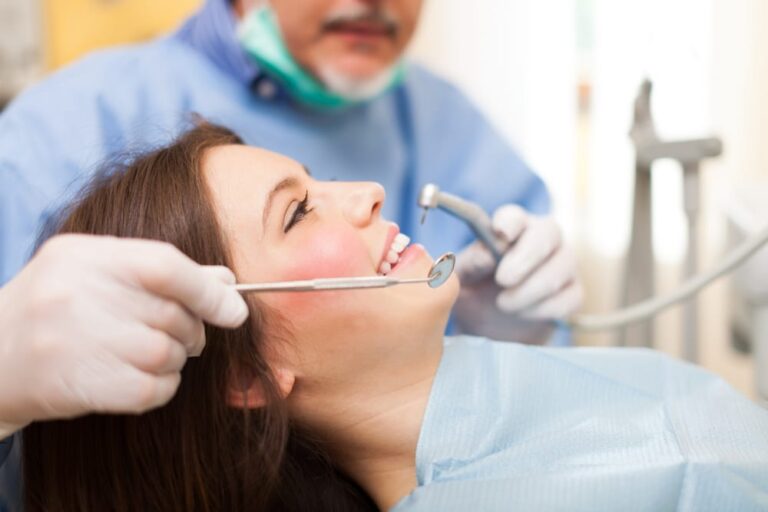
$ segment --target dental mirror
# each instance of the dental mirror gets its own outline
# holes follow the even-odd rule
[[[437,259],[430,270],[428,275],[429,277],[428,285],[432,288],[437,288],[446,282],[454,270],[455,264],[455,255],[452,253],[445,253]]]
[[[333,290],[389,287],[402,284],[428,283],[431,288],[437,288],[446,282],[454,270],[456,256],[452,253],[445,253],[434,262],[426,278],[399,279],[387,276],[338,278],[322,278],[307,280],[233,285],[236,290],[242,293],[261,292],[302,291]]]

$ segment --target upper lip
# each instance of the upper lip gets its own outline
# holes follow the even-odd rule
[[[380,266],[385,259],[390,249],[395,238],[398,234],[400,232],[399,228],[396,224],[392,223],[389,228],[383,249],[380,256],[377,266],[377,271]]]

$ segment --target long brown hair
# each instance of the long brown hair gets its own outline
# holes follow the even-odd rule
[[[189,510],[214,511],[257,510],[376,510],[372,500],[350,479],[335,469],[317,441],[291,424],[264,356],[267,331],[272,336],[282,332],[278,315],[252,300],[250,320],[240,328],[231,331],[206,325],[206,348],[201,356],[187,361],[177,395],[164,407],[139,416],[94,414],[76,419],[35,423],[25,429],[23,436],[23,468],[26,511],[166,511]],[[243,143],[232,131],[202,122],[168,146],[155,150],[122,165],[112,164],[95,178],[75,203],[62,215],[56,233],[72,232],[153,239],[169,242],[201,264],[232,266],[227,243],[218,224],[200,166],[206,149],[221,145]],[[233,382],[248,382],[256,378],[265,392],[266,405],[258,410],[236,409],[225,403]]]

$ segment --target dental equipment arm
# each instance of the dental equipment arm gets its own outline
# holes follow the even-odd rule
[[[744,262],[768,242],[768,226],[761,232],[747,240],[727,255],[723,262],[709,272],[695,276],[687,281],[674,292],[664,296],[652,298],[635,304],[626,308],[605,314],[589,315],[575,315],[567,320],[568,325],[575,329],[582,331],[593,331],[613,329],[654,316],[665,309],[691,297],[714,281],[732,271]]]
[[[711,271],[694,277],[687,281],[676,291],[665,296],[650,299],[611,313],[592,315],[572,315],[564,321],[571,328],[582,331],[593,331],[615,329],[653,316],[665,309],[689,298],[718,278],[730,272],[745,261],[768,242],[768,227],[763,231],[731,252],[720,265]],[[441,192],[436,185],[430,184],[422,188],[418,203],[425,209],[422,222],[429,208],[439,208],[457,217],[467,223],[499,261],[498,253],[501,241],[491,233],[491,221],[487,214],[477,205],[454,195]]]

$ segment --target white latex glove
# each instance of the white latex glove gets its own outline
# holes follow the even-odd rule
[[[205,345],[203,321],[225,327],[235,327],[243,323],[248,313],[244,299],[228,285],[236,282],[233,273],[225,267],[204,267],[195,263],[169,244],[151,241],[82,235],[60,235],[49,240],[25,268],[0,291],[0,439],[34,420],[72,417],[92,412],[138,413],[160,406],[171,399],[180,383],[180,372],[188,356],[199,356]]]
[[[533,322],[564,318],[578,309],[582,300],[582,289],[576,275],[575,257],[563,243],[560,230],[553,218],[531,215],[517,205],[504,205],[494,212],[492,220],[494,230],[509,243],[509,247],[498,266],[490,252],[479,242],[474,242],[457,256],[456,271],[462,283],[462,293],[458,301],[471,301],[483,303],[482,308],[493,309],[522,321]],[[502,321],[486,314],[476,315],[479,304],[474,304],[472,315],[464,315],[464,325],[473,318],[482,323]],[[480,333],[488,331],[483,328],[471,329]]]

